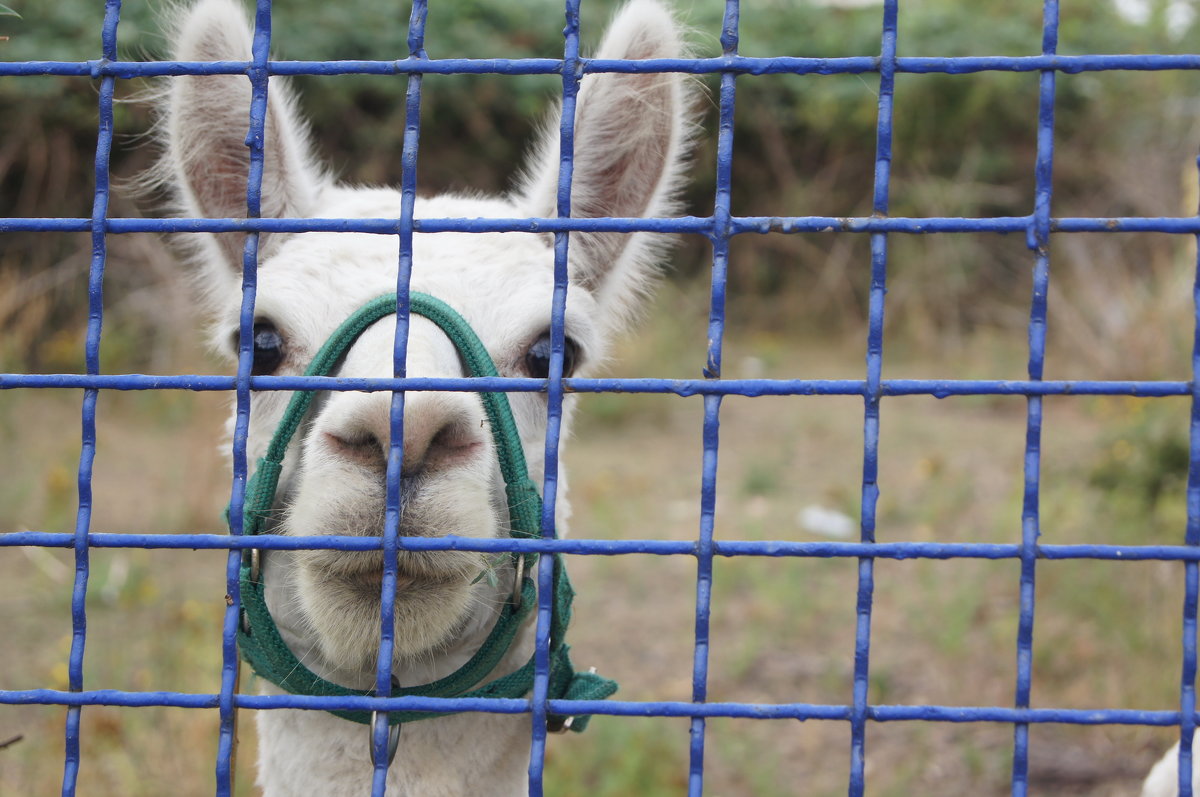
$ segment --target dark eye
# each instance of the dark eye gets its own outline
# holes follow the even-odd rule
[[[552,348],[550,334],[547,332],[537,339],[529,349],[525,356],[526,369],[531,377],[541,379],[548,378],[550,369],[550,361]],[[571,338],[565,338],[564,345],[563,376],[568,378],[573,373],[577,357],[578,347]]]
[[[278,368],[284,357],[284,349],[282,336],[271,322],[265,321],[255,322],[253,330],[253,354],[252,375],[270,375]]]

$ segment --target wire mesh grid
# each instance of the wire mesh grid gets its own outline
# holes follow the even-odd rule
[[[75,388],[84,394],[75,533],[21,532],[0,536],[0,545],[71,548],[75,558],[68,690],[0,690],[0,703],[66,706],[63,794],[74,794],[79,780],[81,711],[90,705],[216,708],[221,716],[215,793],[230,795],[236,709],[348,709],[532,713],[529,794],[542,794],[547,713],[690,718],[689,795],[703,791],[706,719],[716,717],[836,721],[850,725],[849,794],[864,794],[870,722],[1004,723],[1013,726],[1011,794],[1027,794],[1032,723],[1178,726],[1180,733],[1180,794],[1190,796],[1195,703],[1197,597],[1200,591],[1200,404],[1197,393],[1200,347],[1193,356],[1191,381],[1053,381],[1043,379],[1051,238],[1054,233],[1156,232],[1200,236],[1200,217],[1058,218],[1051,216],[1056,77],[1059,72],[1200,69],[1200,55],[1056,55],[1060,4],[1045,0],[1040,56],[897,57],[898,0],[884,1],[878,57],[746,57],[738,54],[739,0],[727,0],[718,57],[632,61],[581,58],[578,0],[567,0],[562,59],[435,59],[424,52],[425,1],[413,0],[408,36],[409,57],[394,61],[271,61],[271,0],[257,0],[253,55],[249,62],[121,61],[115,47],[121,0],[106,0],[101,57],[89,62],[0,62],[0,75],[89,75],[99,86],[94,203],[91,218],[0,218],[3,231],[91,232],[92,242],[85,374],[0,374],[0,389]],[[540,563],[534,689],[529,699],[264,696],[240,693],[237,684],[238,565],[243,549],[384,550],[385,562],[377,694],[389,695],[397,550],[537,551],[589,555],[646,554],[695,557],[697,565],[691,701],[662,702],[547,700],[551,566],[549,556]],[[550,379],[340,379],[250,375],[259,234],[302,231],[355,231],[398,236],[400,247],[395,373],[404,374],[413,233],[498,231],[554,234],[553,354]],[[1037,560],[1180,561],[1186,573],[1178,711],[1033,708],[1030,702]],[[1192,398],[1186,534],[1183,545],[1039,544],[1039,480],[1043,398],[1064,394]],[[542,540],[404,539],[397,534],[404,390],[546,391],[549,399]],[[877,705],[868,701],[875,560],[882,558],[1017,560],[1020,564],[1020,612],[1016,643],[1017,673],[1012,706]],[[882,398],[908,396],[1020,395],[1027,398],[1022,524],[1020,543],[875,542]],[[1028,328],[1028,378],[1020,381],[883,379],[883,336],[889,235],[910,233],[1024,233],[1031,253],[1033,281]],[[717,556],[846,558],[858,561],[858,585],[852,697],[846,704],[708,702],[707,694],[713,563]],[[695,541],[560,539],[553,538],[563,397],[567,389],[585,394],[612,391],[704,396],[701,522]],[[254,390],[393,390],[386,529],[383,537],[242,538],[241,506],[248,474],[245,445]],[[562,376],[569,234],[580,230],[700,234],[712,242],[708,359],[701,379],[566,379]],[[731,396],[860,395],[864,401],[861,535],[857,542],[736,541],[714,535],[721,403]],[[730,240],[739,234],[827,231],[870,236],[871,268],[866,374],[853,380],[723,379],[722,350]],[[898,73],[968,74],[991,71],[1039,73],[1035,203],[1026,216],[995,218],[932,217],[896,218],[888,216],[895,78]],[[711,215],[676,218],[570,219],[574,104],[583,74],[665,72],[720,75],[716,193]],[[413,219],[422,79],[425,74],[561,75],[563,107],[557,217],[541,219]],[[763,74],[878,74],[878,105],[873,210],[871,217],[737,217],[730,210],[736,80]],[[402,213],[398,219],[265,219],[259,213],[268,75],[406,74],[407,118],[403,141]],[[231,495],[233,536],[202,534],[149,535],[92,532],[90,518],[97,398],[105,390],[233,391],[237,404]],[[117,81],[141,76],[245,74],[254,88],[248,139],[251,161],[246,219],[114,219],[108,215],[114,88]],[[221,689],[215,694],[87,689],[83,677],[91,548],[223,549],[229,551]],[[99,362],[107,236],[138,232],[173,234],[246,231],[239,359],[236,376],[103,374]],[[373,794],[385,793],[387,723],[376,723],[373,735],[376,757]]]

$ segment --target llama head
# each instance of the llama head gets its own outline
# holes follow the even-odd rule
[[[678,74],[604,74],[584,78],[577,102],[572,206],[575,217],[640,217],[670,214],[685,152],[685,91]],[[365,301],[396,289],[399,247],[394,236],[348,233],[305,233],[262,236],[257,288],[254,373],[299,374],[332,331]],[[454,307],[476,330],[503,376],[546,375],[554,256],[547,236],[513,233],[415,235],[411,289],[434,295]],[[321,397],[284,462],[278,530],[289,535],[335,534],[378,535],[383,530],[390,393],[335,392]],[[466,393],[408,392],[405,401],[400,533],[407,535],[505,535],[507,514],[499,470],[479,397]],[[249,153],[245,143],[251,95],[246,76],[176,76],[163,104],[164,170],[183,213],[208,218],[245,217]],[[566,314],[567,367],[583,374],[600,360],[610,339],[636,309],[660,249],[648,234],[571,234],[570,285]],[[377,647],[381,564],[380,554],[308,551],[297,554],[283,568],[294,583],[303,624],[331,666],[361,668],[372,662]],[[274,77],[269,83],[261,209],[263,217],[396,218],[401,212],[399,191],[339,186],[317,166],[303,121],[286,86]],[[398,657],[419,657],[446,645],[473,622],[486,623],[504,590],[478,578],[487,561],[472,552],[400,552],[396,605]],[[416,215],[423,218],[554,216],[558,167],[557,114],[544,130],[515,193],[499,198],[444,196],[417,199]],[[210,310],[215,343],[232,358],[236,353],[244,235],[196,235],[195,273]],[[202,0],[180,16],[174,58],[186,61],[249,60],[253,33],[234,0]],[[677,56],[681,46],[678,26],[657,0],[635,0],[617,14],[597,57],[638,59]],[[463,376],[453,345],[427,319],[412,317],[406,364],[409,376]],[[344,377],[386,377],[392,375],[395,320],[392,316],[366,331],[337,372]],[[547,405],[544,394],[510,394],[532,479],[540,485]],[[287,393],[255,393],[248,452],[253,461],[263,452],[289,398]]]

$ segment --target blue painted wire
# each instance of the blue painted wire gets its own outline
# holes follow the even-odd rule
[[[1008,708],[996,706],[870,705],[869,712],[872,722],[999,723],[1022,723],[1079,726],[1123,725],[1170,727],[1180,724],[1180,712],[1121,709]],[[849,722],[854,709],[850,705],[793,703],[763,704],[740,702],[641,701],[579,700],[549,700],[549,710],[563,715],[582,714],[629,717],[717,717],[760,720],[783,719]],[[257,710],[302,709],[306,710],[455,711],[507,714],[527,714],[530,703],[524,699],[344,696],[270,695],[240,694],[237,701],[240,707]],[[219,694],[141,691],[95,690],[80,692],[38,689],[32,690],[0,691],[0,705],[102,705],[128,707],[173,707],[210,710],[218,706]]]
[[[406,291],[413,233],[513,231],[556,234],[556,280],[552,324],[552,377],[548,380],[493,378],[483,388],[549,392],[545,529],[552,530],[561,404],[565,392],[644,392],[706,397],[701,529],[698,541],[398,539],[392,524],[382,538],[271,538],[259,547],[286,550],[315,546],[343,550],[381,550],[394,569],[395,550],[536,550],[598,555],[642,553],[697,556],[698,570],[693,703],[575,703],[545,700],[545,673],[532,701],[470,704],[468,710],[574,713],[692,717],[689,792],[697,795],[703,784],[704,717],[719,716],[836,719],[850,723],[852,740],[851,793],[862,793],[867,721],[1006,722],[1014,725],[1013,794],[1027,792],[1029,723],[1179,725],[1181,773],[1190,772],[1195,704],[1197,601],[1200,587],[1200,333],[1200,263],[1197,286],[1197,344],[1191,381],[1043,381],[1049,236],[1053,233],[1154,232],[1200,236],[1200,218],[1053,218],[1050,213],[1055,74],[1116,70],[1200,69],[1200,55],[1056,55],[1057,1],[1045,2],[1043,54],[1037,56],[895,57],[894,27],[897,2],[887,2],[881,58],[750,58],[736,55],[737,0],[728,0],[720,57],[632,62],[578,58],[578,29],[568,25],[563,59],[428,59],[419,45],[422,22],[410,25],[410,57],[395,61],[269,61],[270,3],[259,1],[252,61],[206,63],[118,61],[115,44],[120,0],[107,0],[101,60],[0,63],[0,75],[76,75],[101,81],[94,209],[91,218],[2,219],[0,231],[92,232],[93,245],[85,374],[0,374],[0,389],[72,388],[84,390],[79,486],[80,501],[74,534],[27,532],[0,537],[0,546],[29,545],[75,548],[76,576],[72,594],[72,645],[68,668],[70,690],[0,691],[0,703],[32,702],[68,706],[63,794],[74,794],[79,765],[79,710],[84,705],[175,705],[218,709],[221,719],[216,793],[229,794],[233,707],[320,706],[298,699],[235,694],[232,631],[236,626],[236,565],[244,541],[219,534],[129,535],[90,531],[91,476],[95,450],[95,412],[100,390],[172,389],[234,391],[238,404],[234,441],[233,508],[239,516],[246,473],[245,446],[251,391],[271,389],[374,390],[479,390],[479,380],[253,377],[249,374],[259,232],[325,230],[397,235],[401,242],[399,288]],[[563,201],[551,219],[411,219],[413,183],[402,183],[411,206],[399,219],[259,219],[266,75],[370,73],[411,76],[404,168],[415,179],[416,138],[420,79],[423,74],[561,74],[569,101],[583,73],[721,73],[721,129],[718,139],[718,192],[712,216],[669,219],[571,219]],[[734,76],[770,74],[818,75],[880,73],[881,88],[900,73],[964,74],[984,71],[1041,72],[1036,201],[1030,216],[986,218],[888,218],[887,209],[891,91],[881,91],[874,216],[870,217],[733,217],[726,202]],[[1036,558],[1182,561],[1185,569],[1184,642],[1179,712],[1085,711],[1029,708]],[[1177,546],[1039,545],[1038,488],[1042,395],[1190,396],[1193,402],[1186,544]],[[866,701],[873,560],[879,558],[1017,558],[1022,570],[1016,699],[1013,707],[872,706]],[[1028,400],[1025,491],[1021,544],[874,542],[879,399],[897,395],[1024,395]],[[860,562],[854,696],[848,706],[718,704],[705,702],[713,556],[858,557]],[[918,234],[956,232],[1026,233],[1037,253],[1031,311],[1029,380],[883,380],[881,346],[887,233]],[[715,245],[709,356],[704,379],[562,379],[561,367],[567,233],[604,230],[639,230],[706,235]],[[862,395],[865,402],[862,538],[857,542],[716,541],[712,535],[720,399],[726,395]],[[863,233],[872,235],[872,283],[867,378],[862,380],[724,380],[719,378],[728,240],[738,234],[789,234],[816,231]],[[232,606],[224,619],[222,689],[216,694],[82,692],[89,547],[228,549]],[[101,299],[106,235],[149,231],[178,233],[246,231],[241,336],[237,376],[100,374]],[[244,74],[254,87],[248,142],[251,148],[246,219],[112,219],[106,213],[115,79],[180,74]],[[536,720],[530,765],[531,793],[541,794],[545,738]],[[560,199],[569,202],[571,113],[564,114]],[[385,694],[391,669],[387,599],[377,687]],[[392,459],[402,443],[402,396],[396,394]],[[397,330],[397,376],[403,375],[404,331]],[[369,708],[411,706],[378,698]],[[542,646],[548,625],[541,617],[538,640]]]
[[[1034,218],[1027,235],[1028,245],[1036,257],[1028,334],[1029,348],[1028,374],[1031,382],[1043,379],[1046,348],[1046,324],[1049,278],[1050,219],[1054,144],[1054,112],[1056,73],[1046,69],[1040,76],[1037,155],[1035,169],[1035,195]],[[1043,402],[1042,396],[1030,396],[1027,401],[1027,413],[1022,520],[1022,545],[1017,643],[1017,677],[1014,702],[1017,709],[1029,708],[1033,676],[1033,638],[1035,610],[1037,543],[1040,536],[1040,479]],[[1018,722],[1014,727],[1014,744],[1011,790],[1014,797],[1024,797],[1028,792],[1029,725]],[[1045,0],[1043,15],[1043,54],[1051,58],[1057,51],[1059,12],[1057,0]]]
[[[899,560],[918,559],[1020,559],[1023,546],[1014,543],[848,542],[715,540],[712,547],[714,555],[817,558],[854,558],[866,556]],[[493,553],[511,552],[609,556],[626,554],[673,555],[698,555],[698,542],[646,539],[603,540],[599,539],[483,539],[471,537],[446,536],[434,538],[402,538],[397,542],[401,550],[421,551],[448,550]],[[301,537],[267,536],[256,539],[202,533],[138,534],[95,532],[89,534],[90,548],[197,549],[223,549],[381,551],[383,537],[319,535]],[[1036,546],[1037,558],[1055,560],[1090,559],[1112,561],[1200,561],[1200,547],[1173,545],[1051,544]],[[27,531],[0,535],[0,547],[30,546],[72,548],[74,534]]]
[[[1190,396],[1190,382],[1119,380],[1020,380],[884,379],[879,385],[883,396],[926,395],[941,399],[957,396],[986,395],[1006,396],[1101,395],[1151,397]],[[613,392],[674,394],[684,398],[699,395],[780,396],[863,396],[867,389],[866,380],[780,379],[743,379],[575,378],[562,380],[565,391],[582,393]],[[257,376],[250,379],[251,390],[280,390],[379,391],[406,390],[534,392],[546,390],[547,380],[527,378],[483,377],[477,379],[416,377],[395,379],[287,376]],[[151,390],[230,391],[237,384],[234,377],[212,375],[72,374],[22,374],[0,373],[0,389],[95,388],[110,390]]]
[[[1090,54],[1076,55],[921,57],[898,57],[895,62],[896,73],[933,74],[967,74],[992,71],[1025,73],[1053,70],[1071,74],[1102,71],[1200,70],[1200,54]],[[587,73],[604,72],[640,73],[670,71],[692,74],[732,73],[754,75],[779,74],[811,74],[816,75],[861,74],[879,71],[879,60],[871,55],[827,58],[778,56],[762,57],[724,56],[711,58],[648,59],[644,61],[580,59],[581,66]],[[348,60],[316,61],[290,60],[267,63],[271,75],[418,74],[485,74],[518,75],[561,74],[562,60],[546,58],[504,59],[409,59],[393,61]],[[111,61],[46,61],[0,62],[0,76],[52,75],[130,78],[182,75],[245,74],[249,63],[244,61],[202,62],[140,61]]]
[[[68,663],[68,684],[73,693],[82,691],[87,624],[86,601],[90,563],[88,536],[91,524],[93,468],[96,450],[96,414],[99,392],[97,388],[88,388],[83,395],[81,425],[81,448],[77,478],[78,503],[73,541],[75,568],[71,600],[72,632]],[[109,166],[114,130],[113,101],[116,79],[107,77],[101,79],[98,108],[98,130],[94,167],[95,183],[91,223],[92,251],[88,282],[89,314],[85,347],[85,366],[88,374],[98,374],[100,370],[100,350],[103,316],[103,282],[107,253],[106,231],[110,189]],[[66,712],[63,777],[61,792],[64,797],[75,795],[80,764],[80,735],[81,707],[71,705]],[[117,29],[120,11],[120,0],[106,0],[101,40],[104,60],[115,60],[117,56]]]
[[[1196,561],[1185,561],[1184,568],[1185,591],[1182,616],[1182,655],[1180,690],[1180,743],[1178,753],[1178,790],[1180,797],[1191,797],[1194,752],[1193,739],[1197,723],[1195,715],[1196,701],[1195,685],[1197,670],[1197,605],[1200,600],[1200,575]],[[1190,548],[1200,551],[1200,248],[1198,248],[1196,274],[1193,289],[1193,299],[1195,318],[1192,365],[1189,468],[1186,494],[1187,522],[1185,533],[1185,544]],[[1200,157],[1196,168],[1200,174]]]
[[[539,234],[569,231],[640,231],[704,235],[779,234],[822,232],[931,234],[948,232],[1025,233],[1033,222],[1033,216],[977,218],[963,217],[880,218],[872,217],[731,217],[724,230],[717,230],[715,218],[685,217],[672,218],[599,218],[595,219],[523,218],[514,219],[470,218],[431,218],[414,220],[413,230],[420,233],[465,232],[522,232]],[[397,219],[273,219],[109,218],[107,231],[112,234],[147,232],[159,233],[244,232],[356,232],[396,236],[399,232]],[[1194,217],[1156,217],[1050,218],[1050,232],[1094,233],[1156,232],[1194,236],[1200,232],[1200,218]],[[90,218],[6,218],[0,220],[0,232],[87,232],[90,228]]]
[[[393,686],[393,665],[395,642],[395,600],[398,575],[399,529],[402,511],[400,491],[403,457],[405,392],[398,390],[393,392],[389,412],[389,444],[386,474],[385,522],[383,539],[383,575],[381,581],[381,631],[377,657],[376,694],[381,697],[390,696]],[[413,259],[413,223],[416,197],[422,75],[416,72],[409,77],[406,92],[406,109],[401,160],[401,213],[398,226],[399,251],[396,288],[397,300],[396,328],[393,341],[393,377],[402,378],[407,374],[407,350],[411,324],[409,301]],[[387,786],[387,775],[391,762],[388,752],[390,733],[401,730],[390,728],[386,712],[380,712],[371,729],[370,742],[373,754],[372,797],[384,797]],[[414,0],[410,14],[407,43],[412,58],[425,58],[424,29],[427,16],[426,0]]]
[[[248,473],[247,446],[252,401],[250,379],[253,362],[253,334],[260,238],[260,232],[249,232],[244,243],[242,263],[242,298],[239,316],[238,361],[234,385],[236,404],[232,452],[233,473],[230,506],[230,528],[233,535],[242,534],[242,510]],[[223,620],[222,639],[222,667],[219,709],[220,724],[215,775],[217,797],[226,797],[233,793],[233,760],[236,744],[236,695],[240,663],[235,642],[240,613],[240,552],[231,549],[226,564],[227,606]],[[271,34],[271,0],[257,0],[250,61],[245,72],[252,86],[246,143],[249,151],[246,196],[246,216],[251,219],[261,218],[261,199],[265,160],[265,135],[268,83],[267,61],[269,57]]]
[[[565,357],[565,314],[568,290],[569,231],[554,233],[554,281],[551,302],[551,352],[547,390],[547,424],[544,447],[543,499],[541,525],[542,539],[551,539],[556,535],[555,520],[559,474],[559,454],[564,395],[563,372]],[[538,601],[535,628],[534,677],[531,698],[531,739],[528,792],[531,797],[542,797],[544,785],[550,666],[550,637],[554,597],[553,580],[555,562],[553,557],[540,557],[537,566]],[[559,131],[559,157],[556,193],[556,214],[559,219],[570,219],[575,145],[575,119],[582,72],[580,68],[580,0],[564,0],[564,55],[561,68],[561,109]]]
[[[876,232],[871,235],[871,281],[868,312],[867,377],[864,389],[864,442],[860,540],[868,547],[875,543],[876,513],[879,495],[878,476],[880,405],[882,394],[883,328],[885,307],[888,241],[886,232]],[[866,745],[866,728],[868,717],[870,642],[874,581],[874,558],[864,556],[859,560],[856,602],[856,621],[849,785],[849,795],[860,797],[865,791]],[[890,175],[898,16],[897,0],[887,0],[883,9],[873,211],[874,217],[885,218],[889,209]]]
[[[721,75],[719,110],[713,226],[710,236],[713,248],[706,360],[703,375],[706,380],[720,380],[722,370],[730,232],[733,146],[736,99],[736,75],[728,73]],[[700,517],[696,550],[697,569],[692,688],[692,701],[699,705],[707,701],[716,501],[719,447],[721,394],[708,394],[704,399]],[[700,797],[703,791],[706,724],[703,717],[693,717],[689,729],[689,762],[688,797]],[[724,58],[736,56],[739,44],[740,6],[738,0],[726,0],[720,39]]]

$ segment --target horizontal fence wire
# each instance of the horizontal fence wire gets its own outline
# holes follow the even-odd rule
[[[712,544],[713,555],[728,556],[819,558],[869,557],[899,560],[964,558],[996,560],[1021,558],[1023,549],[1019,544],[1003,543],[871,542],[836,542],[715,540]],[[674,540],[638,539],[611,540],[578,538],[562,539],[500,539],[448,536],[433,538],[401,538],[397,543],[400,550],[421,551],[449,550],[494,553],[559,553],[575,555],[600,555],[643,554],[667,556],[700,555],[697,543]],[[383,538],[319,534],[301,537],[262,536],[253,540],[216,534],[194,533],[147,534],[91,532],[87,537],[91,548],[116,548],[236,550],[317,550],[378,551],[383,549]],[[1178,545],[1038,544],[1035,550],[1037,558],[1055,560],[1200,561],[1200,548]],[[27,531],[0,535],[0,547],[30,546],[67,548],[73,546],[74,536],[67,533]]]
[[[0,690],[0,705],[66,706],[63,795],[75,794],[80,770],[80,712],[85,706],[168,707],[217,710],[220,720],[216,793],[231,794],[235,708],[517,713],[690,718],[689,795],[704,789],[705,720],[711,717],[840,721],[850,726],[849,791],[861,795],[866,788],[870,722],[998,723],[1013,726],[1012,794],[1027,794],[1031,724],[1176,726],[1180,732],[1180,771],[1190,773],[1195,716],[1196,632],[1200,567],[1200,280],[1197,284],[1197,340],[1191,381],[1042,379],[1051,239],[1054,234],[1157,233],[1200,237],[1200,217],[1054,217],[1050,212],[1057,76],[1116,71],[1200,70],[1200,55],[1057,54],[1058,2],[1045,0],[1041,54],[1022,56],[913,57],[897,55],[898,0],[884,0],[879,54],[825,58],[738,54],[738,0],[726,0],[719,57],[628,61],[585,58],[579,52],[578,0],[567,0],[563,58],[429,58],[423,48],[424,2],[413,3],[408,57],[396,60],[270,60],[270,0],[257,2],[252,61],[185,62],[121,60],[115,47],[120,0],[107,0],[99,60],[1,62],[0,77],[82,77],[99,83],[95,194],[91,218],[0,218],[0,232],[91,233],[93,242],[84,374],[0,373],[0,390],[83,390],[78,509],[73,533],[30,531],[0,535],[0,549],[23,545],[74,550],[69,689]],[[396,552],[448,550],[609,556],[635,554],[696,557],[697,585],[691,701],[571,701],[547,699],[550,558],[540,567],[535,688],[530,700],[387,697],[391,662],[387,599],[376,696],[337,697],[244,694],[237,689],[235,635],[239,605],[237,567],[243,550],[385,551],[385,578],[395,579]],[[388,510],[384,536],[241,537],[241,499],[248,474],[246,443],[252,392],[264,390],[546,392],[549,396],[543,537],[537,539],[415,538],[398,536],[396,518],[403,393],[393,401]],[[394,379],[251,375],[259,233],[321,231],[397,236],[402,241],[397,292],[406,297],[413,234],[505,232],[556,236],[551,378],[406,378],[404,372],[405,313],[398,324]],[[413,218],[421,77],[428,74],[560,75],[564,105],[569,111],[584,74],[663,72],[720,76],[717,190],[711,216],[569,219],[573,114],[564,114],[557,216],[546,218]],[[1156,561],[1184,562],[1183,650],[1178,711],[1040,708],[1030,706],[1037,560]],[[1087,396],[1190,397],[1192,416],[1186,535],[1182,545],[1042,545],[1039,507],[1042,412],[1046,397]],[[1012,559],[1022,565],[1013,706],[875,705],[868,700],[874,562],[879,559]],[[885,397],[1023,396],[1027,404],[1023,513],[1019,543],[877,542],[874,537],[880,426]],[[844,705],[707,701],[708,632],[713,562],[716,557],[849,558],[859,560],[853,692]],[[608,392],[699,396],[703,399],[701,521],[695,541],[553,539],[560,416],[565,394]],[[1029,326],[1029,375],[1024,379],[884,379],[882,342],[889,234],[1022,234],[1032,253],[1033,290]],[[703,379],[563,378],[563,317],[570,232],[674,233],[704,236],[713,246],[709,339]],[[857,396],[865,400],[861,534],[854,542],[745,541],[720,538],[724,519],[715,514],[720,401],[726,396]],[[861,379],[725,379],[720,374],[729,243],[734,236],[803,233],[869,234],[872,256],[866,375]],[[888,211],[892,116],[918,111],[892,105],[897,74],[967,75],[986,72],[1037,73],[1040,87],[1035,196],[1028,216],[891,218]],[[268,76],[403,75],[409,80],[403,194],[406,203],[399,219],[258,218]],[[844,75],[879,75],[873,216],[735,216],[730,209],[735,83],[762,75]],[[103,390],[176,390],[233,392],[237,403],[230,491],[232,536],[201,533],[127,534],[93,530],[90,518],[96,411]],[[227,586],[231,599],[222,633],[222,688],[215,694],[87,689],[83,683],[89,555],[91,548],[228,550]],[[180,75],[244,75],[253,87],[247,219],[121,218],[108,216],[108,159],[112,138],[115,81]],[[99,360],[106,236],[143,233],[180,234],[249,232],[244,257],[244,289],[237,374],[102,374]],[[542,793],[545,722],[534,722],[529,793]],[[382,759],[387,730],[377,725],[373,742]],[[386,765],[377,764],[374,793],[383,794]],[[1180,778],[1180,795],[1191,795],[1190,778]]]
[[[1181,712],[1113,709],[1004,708],[995,706],[869,705],[865,709],[867,719],[877,722],[1021,723],[1075,725],[1127,725],[1172,726],[1180,724]],[[547,710],[564,715],[599,715],[633,717],[663,717],[822,720],[850,722],[856,710],[855,706],[794,703],[705,702],[673,701],[563,700],[550,699]],[[530,700],[520,699],[347,696],[267,695],[237,694],[235,701],[238,706],[259,710],[294,708],[316,710],[359,710],[443,712],[453,710],[507,714],[530,713]],[[222,695],[173,692],[128,692],[116,690],[94,690],[79,692],[52,690],[0,690],[0,705],[103,705],[137,707],[153,706],[210,709],[218,709]]]
[[[978,218],[956,217],[885,218],[808,216],[786,217],[732,217],[718,229],[713,217],[560,219],[556,218],[434,218],[414,219],[413,231],[427,234],[451,232],[521,232],[537,234],[575,231],[701,234],[711,238],[728,235],[783,233],[790,234],[825,232],[930,234],[935,233],[1034,233],[1034,216]],[[258,232],[356,232],[384,235],[399,235],[400,226],[396,219],[274,219],[124,218],[114,217],[103,220],[106,232],[117,234],[143,233]],[[1065,217],[1049,219],[1049,232],[1093,233],[1148,232],[1195,235],[1200,232],[1200,217]],[[88,232],[96,222],[83,218],[0,218],[0,232]]]
[[[1071,74],[1106,71],[1200,70],[1200,54],[1092,54],[1078,55],[927,57],[895,57],[895,73],[962,75],[983,72],[1041,72],[1049,70]],[[780,56],[758,57],[726,55],[712,58],[665,58],[634,61],[579,58],[578,63],[583,74],[604,72],[635,74],[666,72],[693,74],[773,75],[778,74],[823,75],[879,73],[881,59],[877,56],[814,58]],[[565,61],[551,58],[497,59],[438,59],[411,58],[392,61],[370,60],[333,60],[329,61],[273,60],[265,63],[268,75],[291,76],[368,74],[379,75],[436,74],[561,75]],[[186,62],[102,59],[91,61],[46,61],[0,62],[0,76],[66,76],[130,78],[193,75],[245,75],[252,62],[240,61]]]
[[[882,379],[876,386],[881,396],[925,395],[937,398],[957,396],[1047,396],[1098,395],[1149,397],[1191,396],[1191,382],[1123,380],[1048,380]],[[767,396],[869,396],[872,387],[866,380],[826,379],[796,380],[774,379],[741,379],[573,378],[562,380],[564,392],[673,394],[683,397],[708,395]],[[287,390],[380,392],[393,390],[479,392],[545,392],[547,380],[501,377],[459,378],[412,378],[390,379],[287,376],[255,376],[248,379],[252,390]],[[234,377],[216,375],[72,374],[6,374],[0,374],[0,389],[33,388],[147,390],[231,391],[236,384]]]

